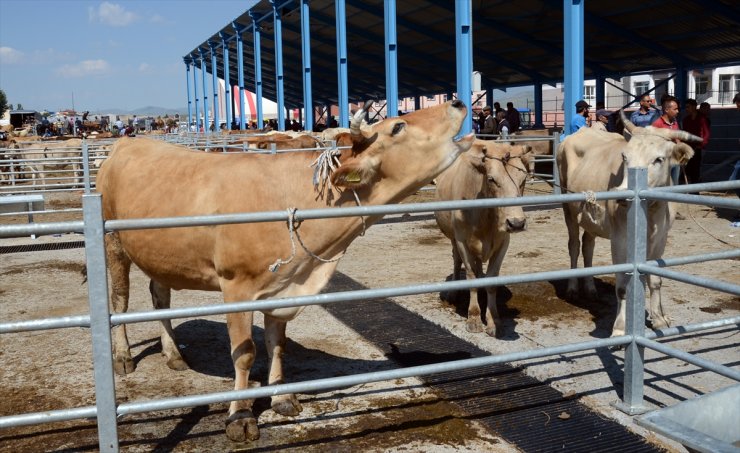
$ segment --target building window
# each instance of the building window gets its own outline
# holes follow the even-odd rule
[[[708,91],[709,85],[709,80],[708,76],[696,76],[695,79],[695,96],[698,97],[702,95],[706,95]]]
[[[636,97],[640,97],[641,96],[649,91],[649,81],[641,81],[639,82],[634,82],[633,91],[635,93]]]
[[[719,104],[730,104],[735,94],[740,92],[740,74],[724,74],[719,76]]]
[[[595,105],[595,86],[591,86],[587,85],[585,86],[584,87],[584,100],[591,105]]]

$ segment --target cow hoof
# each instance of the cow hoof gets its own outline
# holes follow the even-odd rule
[[[484,331],[482,323],[478,320],[468,320],[466,324],[467,331],[473,333],[479,333]]]
[[[660,318],[653,320],[651,318],[651,327],[653,330],[657,330],[666,328],[670,327],[670,323],[664,318]]]
[[[135,365],[133,360],[130,356],[126,358],[114,358],[114,370],[116,374],[121,375],[126,375],[132,373],[135,369]]]
[[[257,421],[253,414],[250,410],[240,410],[229,416],[226,422],[226,434],[229,439],[235,442],[242,442],[253,441],[259,439],[259,430],[257,425]]]
[[[171,369],[177,371],[182,371],[187,370],[190,368],[189,367],[185,361],[181,358],[172,358],[174,359],[169,359],[167,362],[167,366]]]
[[[570,288],[566,290],[565,296],[565,300],[569,301],[573,301],[578,299],[579,298],[579,294],[577,289],[575,290]]]
[[[278,400],[274,400],[271,406],[273,411],[281,415],[288,416],[296,416],[302,411],[302,407],[295,396],[291,394],[289,398],[285,398]]]

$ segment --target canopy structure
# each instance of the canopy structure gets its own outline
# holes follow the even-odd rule
[[[680,67],[699,69],[740,63],[740,6],[733,0],[678,0],[667,3],[663,0],[625,0],[620,2],[584,2],[584,78],[608,77]],[[483,86],[502,87],[563,81],[564,28],[563,0],[480,1],[472,0],[474,70],[481,73]],[[398,49],[399,95],[403,97],[456,91],[455,4],[448,0],[403,0],[396,4]],[[350,99],[356,101],[385,96],[384,24],[384,0],[348,0],[345,7]],[[261,29],[262,90],[266,99],[277,100],[275,77],[275,46],[272,3],[260,1],[191,50],[187,55],[198,55],[200,49],[210,55],[210,42],[222,47],[222,35],[233,53],[236,49],[234,24],[242,28],[244,68],[248,90],[255,79],[252,28],[257,21]],[[310,0],[310,34],[313,100],[318,104],[337,103],[337,53],[335,6],[334,0]],[[299,107],[303,104],[300,0],[282,1],[282,57],[286,107]],[[223,53],[216,51],[217,69],[223,79]],[[237,80],[236,56],[232,54],[230,80]],[[206,62],[207,71],[212,72],[209,58]]]

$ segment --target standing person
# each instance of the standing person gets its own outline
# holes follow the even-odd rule
[[[652,125],[657,118],[656,112],[651,110],[651,97],[647,94],[643,94],[639,99],[639,109],[632,113],[629,120],[636,126],[641,127],[646,127]]]
[[[678,102],[676,98],[670,95],[665,97],[661,104],[662,108],[662,115],[655,120],[651,125],[654,127],[671,129],[676,130],[680,129],[677,119],[679,111]]]
[[[492,115],[492,110],[490,106],[485,106],[482,111],[485,117],[483,126],[481,130],[481,135],[492,135],[497,133],[496,125],[496,121]],[[481,137],[486,140],[491,140],[494,138],[490,136]]]
[[[604,109],[597,109],[595,113],[595,121],[592,122],[591,127],[595,129],[605,131],[605,132],[609,131],[608,125],[611,112]]]
[[[709,142],[710,136],[709,127],[704,116],[699,112],[696,100],[689,98],[686,102],[686,114],[683,119],[683,130],[702,138],[702,142],[697,143],[693,142],[690,144],[694,150],[694,156],[686,163],[685,171],[689,184],[695,184],[700,182],[700,175],[702,156],[703,151]]]
[[[510,133],[514,133],[520,129],[520,114],[518,110],[514,107],[512,102],[508,102],[507,107],[506,118],[509,123]]]
[[[571,119],[570,128],[568,132],[570,134],[577,132],[581,128],[587,126],[587,122],[586,118],[588,118],[590,105],[584,100],[580,100],[575,104],[576,110],[576,115]]]
[[[494,102],[493,107],[493,112],[494,118],[498,117],[498,113],[503,110],[501,107],[499,102]]]
[[[711,105],[707,102],[702,102],[699,107],[699,111],[704,117],[706,121],[711,133]]]
[[[503,111],[498,112],[497,117],[498,122],[497,127],[497,132],[499,135],[499,139],[502,140],[508,138],[509,134],[511,133],[510,124],[507,118],[507,113]]]

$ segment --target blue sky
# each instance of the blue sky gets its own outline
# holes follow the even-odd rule
[[[25,109],[58,111],[74,106],[78,111],[88,110],[92,111],[113,109],[130,110],[148,106],[183,109],[187,104],[186,77],[182,56],[246,10],[252,2],[248,0],[122,0],[101,1],[58,0],[0,0],[0,87],[14,106],[20,102]]]

